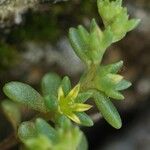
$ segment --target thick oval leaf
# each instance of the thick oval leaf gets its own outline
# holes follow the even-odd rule
[[[120,81],[116,86],[115,90],[120,90],[118,91],[124,90],[128,88],[132,85],[132,83],[124,79]]]
[[[103,34],[95,20],[96,19],[93,19],[90,26],[91,26],[90,35],[90,42],[89,40],[90,44],[90,49],[92,50],[88,52],[90,53],[88,53],[90,58],[93,60],[91,61],[97,64],[100,62],[101,62],[102,56],[103,58],[104,50],[105,49],[101,49],[101,41]]]
[[[61,84],[62,88],[66,97],[67,93],[68,94],[71,89],[71,83],[69,77],[65,76],[62,81]]]
[[[33,138],[37,136],[38,134],[34,123],[30,121],[26,121],[28,122],[24,122],[19,126],[18,131],[18,135],[21,140],[24,141],[28,140],[29,138]]]
[[[113,33],[113,42],[116,42],[122,39],[126,34],[128,32],[132,30],[139,24],[140,20],[138,19],[133,19],[129,20],[129,16],[126,8],[122,7],[122,0],[117,0],[113,1],[107,0],[97,0],[98,8],[99,13],[102,18],[105,27],[110,27]]]
[[[1,103],[3,111],[6,116],[12,125],[15,130],[16,130],[21,121],[21,113],[18,105],[13,102],[9,100],[4,100],[3,102],[2,100],[2,105]]]
[[[80,41],[82,41],[87,45],[88,45],[89,39],[89,34],[87,30],[81,25],[79,25],[78,28],[78,32],[80,36],[80,37],[82,40]]]
[[[85,39],[83,42],[83,37],[79,35],[82,33],[78,32],[78,30],[74,28],[70,28],[69,31],[69,36],[70,42],[75,52],[80,58],[82,60],[87,64],[90,64],[91,63],[89,59],[86,54],[87,49],[85,48],[87,47],[85,41],[84,43]]]
[[[55,73],[47,73],[42,79],[41,88],[42,86],[42,91],[43,95],[47,96],[48,95],[55,95],[56,97],[58,88],[59,87],[61,82],[61,78]]]
[[[35,138],[31,138],[27,139],[24,143],[26,147],[26,149],[24,150],[51,150],[52,148],[52,144],[50,140],[45,136],[41,135],[39,135]]]
[[[97,106],[102,115],[109,124],[113,126],[113,127],[117,129],[121,128],[122,124],[122,122],[119,114],[115,107],[108,97],[107,98],[104,94],[100,93],[97,92],[94,96],[94,99]]]
[[[37,118],[35,123],[37,131],[39,135],[44,135],[50,139],[50,140],[55,141],[56,139],[56,134],[57,134],[55,129],[49,125],[46,121],[40,118],[38,118],[38,120]]]
[[[59,127],[64,129],[65,130],[69,129],[71,127],[71,123],[70,118],[69,120],[66,116],[62,115],[59,115],[58,117],[57,115],[56,122]]]
[[[106,91],[106,94],[110,97],[117,100],[123,100],[124,98],[124,96],[119,92],[114,90],[113,90]]]
[[[106,65],[100,67],[100,70],[104,72],[111,73],[115,74],[116,73],[123,67],[123,61],[122,60],[115,63]]]
[[[94,124],[92,120],[86,113],[82,112],[78,113],[75,114],[78,116],[78,117],[80,121],[81,125],[91,127],[89,126],[93,126],[93,124]]]
[[[51,95],[47,95],[49,96],[45,96],[44,99],[45,105],[48,109],[50,111],[55,111],[57,109],[58,105],[58,101],[56,97],[57,96]]]
[[[79,144],[77,150],[88,150],[88,142],[85,135],[84,134],[83,132],[82,135],[82,136]]]
[[[104,30],[103,35],[103,37],[101,43],[101,49],[106,50],[112,43],[113,38],[113,34],[110,29],[110,27],[108,27]]]
[[[93,94],[93,92],[91,91],[87,91],[85,92],[79,93],[76,99],[76,103],[83,103],[87,101]]]
[[[6,84],[5,85],[3,88],[4,93],[12,100],[19,103],[24,104],[29,107],[38,111],[45,112],[47,112],[47,109],[44,103],[44,101],[41,95],[34,89],[30,86],[26,84],[19,82],[10,82]]]

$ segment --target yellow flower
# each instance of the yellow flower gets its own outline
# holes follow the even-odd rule
[[[77,97],[79,93],[80,89],[80,84],[78,84],[66,95],[65,96],[62,86],[59,87],[58,92],[58,111],[62,114],[66,116],[75,122],[79,124],[81,123],[79,118],[76,114],[76,112],[81,112],[89,110],[92,106],[87,104],[79,103],[77,101]]]

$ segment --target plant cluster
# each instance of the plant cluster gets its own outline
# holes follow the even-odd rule
[[[117,129],[121,128],[122,124],[120,116],[111,99],[116,100],[123,100],[124,96],[119,92],[131,86],[131,83],[123,78],[118,72],[123,65],[123,61],[118,62],[106,65],[102,65],[101,62],[106,49],[112,44],[122,39],[126,34],[137,26],[140,20],[136,19],[129,19],[126,8],[122,7],[122,0],[117,0],[113,1],[107,0],[97,0],[98,10],[104,24],[104,29],[102,30],[97,24],[95,19],[92,20],[90,24],[89,30],[88,30],[80,24],[77,28],[70,28],[69,35],[70,42],[76,54],[85,64],[86,68],[78,83],[72,88],[70,78],[66,76],[63,79],[55,73],[48,73],[42,78],[41,85],[41,94],[30,86],[24,83],[13,81],[6,84],[3,88],[4,93],[10,99],[2,101],[2,107],[4,112],[13,126],[17,134],[16,135],[25,145],[26,149],[33,150],[85,150],[88,148],[86,139],[83,133],[76,124],[86,126],[93,126],[93,120],[84,112],[93,107],[85,102],[88,100],[93,100],[98,109],[106,121],[112,126]],[[21,119],[20,110],[18,104],[24,105],[40,113],[31,120],[21,123]],[[75,123],[74,125],[71,121]]]

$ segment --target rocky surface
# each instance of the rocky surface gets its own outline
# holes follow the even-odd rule
[[[0,0],[0,26],[1,28],[15,24],[19,24],[23,21],[22,17],[22,13],[23,14],[29,9],[38,9],[38,5],[43,3],[52,2],[50,3],[54,2],[53,3],[59,2],[64,0]]]

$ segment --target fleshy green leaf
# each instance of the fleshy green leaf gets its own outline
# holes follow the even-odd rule
[[[50,140],[55,141],[56,139],[56,134],[57,134],[55,129],[54,128],[49,125],[51,124],[49,124],[44,120],[40,118],[39,118],[37,119],[36,120],[35,125],[38,133],[39,135],[43,135],[47,136]]]
[[[56,96],[52,95],[48,95],[44,97],[45,106],[47,107],[49,111],[55,111],[57,109],[58,105],[58,101]]]
[[[131,19],[130,21],[129,19],[127,26],[126,26],[128,30],[129,31],[130,31],[137,27],[141,20],[139,19]]]
[[[59,141],[57,144],[56,143],[52,149],[57,150],[76,150],[79,144],[82,137],[82,132],[78,129],[80,128],[76,127],[72,126],[72,127],[66,130],[58,130],[58,132],[59,138],[58,136]]]
[[[124,98],[124,97],[120,92],[113,90],[108,91],[106,92],[108,96],[114,99],[121,100],[125,99]]]
[[[120,100],[124,99],[124,96],[119,92],[118,91],[117,85],[123,80],[123,76],[116,74],[111,73],[109,72],[114,72],[119,71],[117,70],[121,67],[122,63],[123,62],[120,62],[115,64],[103,66],[99,68],[98,67],[97,73],[94,80],[94,84],[92,84],[96,87],[95,88],[104,93],[109,97]]]
[[[112,43],[113,38],[113,34],[110,28],[109,27],[104,30],[102,39],[101,44],[101,49],[106,50],[106,48],[108,48]]]
[[[90,38],[89,45],[90,48],[88,54],[89,54],[89,58],[91,57],[92,62],[95,64],[99,64],[101,61],[103,57],[104,53],[109,46],[111,45],[113,38],[112,32],[111,32],[110,28],[108,28],[103,31],[100,28],[96,22],[94,18],[91,22]]]
[[[100,93],[96,93],[94,96],[94,98],[96,105],[104,118],[105,118],[106,121],[115,128],[117,129],[121,128],[122,124],[122,122],[119,114],[117,110],[113,104],[108,97],[107,98],[104,94]]]
[[[79,25],[78,28],[78,32],[80,36],[80,37],[84,43],[88,44],[89,40],[88,37],[89,39],[89,34],[87,30],[81,25]]]
[[[70,79],[66,76],[65,76],[62,81],[61,84],[62,88],[66,97],[67,93],[68,94],[71,89],[71,84]]]
[[[79,103],[84,103],[85,102],[92,96],[93,92],[89,91],[85,92],[79,93],[76,99],[76,102]]]
[[[45,112],[47,112],[47,109],[44,103],[44,100],[42,96],[34,89],[30,86],[26,84],[19,82],[10,82],[6,84],[5,85],[3,88],[4,93],[12,100],[21,104],[23,104],[29,107],[38,111]]]
[[[77,29],[74,28],[70,28],[69,32],[69,36],[70,42],[75,52],[86,64],[90,64],[91,63],[89,59],[86,55],[87,47],[86,43],[84,42],[85,40],[81,34],[81,32],[83,33],[83,31],[83,29],[78,29],[81,30],[79,33]],[[84,37],[86,36],[85,34]],[[81,40],[83,39],[84,41]],[[81,37],[79,36],[81,35]]]
[[[59,126],[60,127],[64,129],[65,130],[70,128],[71,126],[71,122],[65,115],[61,115],[57,117],[56,120],[56,121]]]
[[[111,64],[103,66],[100,67],[102,71],[108,72],[111,73],[116,73],[121,69],[123,65],[123,61],[121,61]]]
[[[93,124],[94,124],[92,120],[86,113],[82,112],[78,113],[75,114],[78,116],[78,117],[81,123],[81,125],[91,127],[89,126],[93,126]]]
[[[122,9],[121,4],[122,6],[122,0],[116,0],[112,1],[108,0],[97,0],[98,9],[99,13],[103,20],[105,25],[109,25],[114,18],[115,20],[115,17],[121,13],[122,13]]]
[[[92,62],[95,62],[93,63],[98,64],[101,60],[104,53],[104,49],[102,49],[101,45],[101,41],[103,34],[96,22],[94,18],[91,23],[90,32],[90,39],[89,43],[90,41],[89,47],[90,45],[90,51],[88,53],[89,57],[91,57]]]
[[[115,90],[120,90],[118,91],[123,90],[124,90],[128,88],[132,85],[131,82],[128,81],[123,79],[123,80],[120,81],[116,86]]]
[[[85,133],[82,133],[82,137],[78,146],[77,150],[88,150],[88,142],[85,135],[83,134]]]
[[[19,106],[13,102],[9,100],[3,100],[5,101],[1,101],[3,102],[1,103],[3,111],[6,116],[11,123],[15,130],[17,130],[17,128],[21,121],[21,114]]]
[[[113,84],[118,84],[123,78],[123,76],[116,74],[108,74],[107,77],[112,83]]]
[[[30,121],[26,121],[28,122],[24,122],[19,126],[18,131],[18,135],[19,137],[23,142],[31,138],[33,138],[37,136],[37,134],[38,134],[34,123]]]
[[[126,34],[128,32],[135,28],[139,23],[141,21],[138,19],[129,19],[129,15],[127,13],[127,9],[123,7],[122,6],[122,0],[113,0],[115,1],[107,0],[99,0],[97,1],[98,9],[99,13],[102,18],[103,22],[104,22],[105,28],[110,28],[110,29],[113,34],[113,42],[116,42],[122,39]]]
[[[51,142],[46,136],[42,135],[39,135],[35,138],[30,138],[28,139],[24,142],[26,146],[27,150],[51,150],[52,149],[52,145]]]
[[[90,27],[90,32],[89,32],[82,26],[78,26],[78,28],[71,28],[69,32],[69,35],[70,41],[76,53],[81,59],[82,60],[89,66],[92,63],[97,64],[102,61],[101,60],[106,49],[112,42],[112,33],[110,29],[106,29],[103,33],[101,30],[95,20],[94,18],[91,22]]]
[[[58,88],[60,86],[61,80],[61,79],[57,74],[53,73],[47,73],[42,79],[41,85],[42,89],[42,91],[43,95],[47,96],[48,95],[55,95],[56,97]]]

